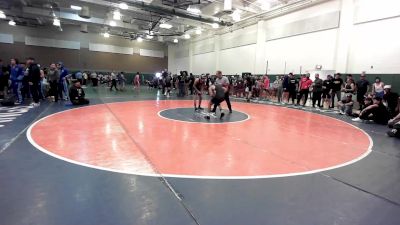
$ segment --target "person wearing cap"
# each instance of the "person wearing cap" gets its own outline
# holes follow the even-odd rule
[[[357,101],[359,105],[359,110],[362,110],[364,106],[364,99],[367,92],[369,91],[370,83],[366,78],[366,76],[365,72],[362,72],[360,78],[360,80],[356,82],[357,97]]]
[[[85,99],[85,93],[83,89],[82,90],[81,85],[79,81],[75,80],[74,83],[74,85],[70,88],[69,92],[69,96],[70,100],[73,105],[85,105],[89,104],[89,100],[87,99]]]
[[[353,115],[353,111],[352,111],[354,103],[352,98],[352,94],[346,94],[346,98],[338,102],[339,113],[343,115],[353,116],[351,115]]]
[[[386,125],[390,119],[390,115],[386,107],[383,105],[382,98],[375,96],[373,99],[373,104],[367,107],[361,111],[359,117],[352,119],[353,121],[358,122],[368,121],[372,121],[378,124]]]
[[[396,93],[391,91],[392,88],[391,85],[385,85],[384,88],[384,93],[383,97],[384,103],[387,107],[392,117],[396,116],[399,112],[396,110],[398,109],[399,95]]]

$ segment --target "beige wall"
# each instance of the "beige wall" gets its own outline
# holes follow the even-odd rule
[[[167,46],[163,43],[150,41],[146,41],[139,43],[135,41],[131,41],[118,37],[105,38],[98,34],[91,33],[87,34],[79,32],[80,27],[74,26],[63,26],[64,31],[59,31],[54,27],[40,28],[36,28],[17,26],[13,27],[8,25],[4,22],[0,22],[0,33],[11,34],[14,40],[14,44],[10,44],[0,43],[0,58],[6,61],[14,57],[23,61],[28,57],[34,57],[39,64],[46,66],[52,62],[62,61],[70,69],[105,70],[116,70],[118,71],[152,73],[159,71],[168,67]],[[135,49],[135,52],[139,52],[139,49],[146,49],[162,51],[166,54],[164,58],[149,57],[141,56],[135,53],[131,55],[89,51],[89,42],[94,43],[113,45],[123,47],[129,47]],[[25,36],[45,38],[80,42],[81,49],[77,50],[25,45]]]

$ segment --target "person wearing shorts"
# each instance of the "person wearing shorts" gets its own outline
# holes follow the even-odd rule
[[[219,107],[221,113],[220,115],[220,119],[222,119],[223,118],[225,114],[221,106],[221,104],[225,99],[225,95],[228,90],[227,88],[219,84],[215,84],[215,85],[210,86],[209,90],[209,94],[211,98],[209,102],[208,108],[208,112],[210,113],[214,113],[216,112],[212,112],[211,109],[212,105]],[[208,115],[204,118],[209,119],[210,119],[210,116]]]
[[[205,75],[203,75],[199,78],[196,78],[193,83],[193,88],[192,86],[194,93],[194,105],[195,111],[199,110],[203,110],[203,108],[201,108],[202,96],[203,85],[204,85],[206,79]],[[197,103],[197,98],[198,100],[198,106]]]
[[[323,81],[322,88],[322,99],[323,105],[322,103],[321,108],[323,108],[325,102],[330,106],[331,97],[332,87],[333,82],[332,81],[332,76],[330,75],[328,75],[326,80]]]

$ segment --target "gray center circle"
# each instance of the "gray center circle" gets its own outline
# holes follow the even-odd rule
[[[221,113],[218,109],[215,115],[210,115],[209,119],[206,118],[209,114],[205,108],[205,110],[195,111],[194,108],[173,108],[160,111],[158,114],[161,117],[170,120],[185,122],[192,123],[218,124],[229,123],[233,123],[242,122],[251,118],[248,114],[234,110],[231,114],[228,110],[224,110],[224,115],[221,119]]]

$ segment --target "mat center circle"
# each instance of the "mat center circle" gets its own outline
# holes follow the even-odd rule
[[[247,114],[239,111],[233,110],[231,114],[227,109],[222,111],[218,110],[214,113],[208,113],[208,109],[200,110],[196,110],[193,108],[172,108],[163,110],[158,113],[160,117],[171,120],[178,121],[193,123],[203,123],[212,124],[219,123],[217,124],[224,123],[233,123],[242,122],[247,120],[251,117]]]

